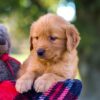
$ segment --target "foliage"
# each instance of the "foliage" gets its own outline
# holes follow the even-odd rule
[[[54,13],[54,10],[56,7],[59,0],[10,0],[8,1],[4,0],[0,0],[0,22],[3,23],[8,27],[11,34],[10,34],[12,38],[12,43],[14,44],[13,47],[13,51],[11,51],[17,53],[22,51],[19,49],[19,51],[15,49],[17,48],[21,48],[20,47],[19,43],[24,43],[26,42],[22,42],[26,40],[28,45],[28,40],[29,34],[30,24],[31,26],[32,22],[36,20],[39,16],[44,14],[45,13],[49,12],[51,9]],[[28,47],[24,45],[26,44],[21,44],[25,46],[23,47],[26,48]]]

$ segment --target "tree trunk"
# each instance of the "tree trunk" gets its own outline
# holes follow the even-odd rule
[[[80,100],[99,100],[100,98],[100,66],[100,34],[100,0],[76,0],[75,3],[76,3],[77,11],[77,21],[75,23],[78,28],[79,29],[82,40],[81,40],[79,48],[80,64],[79,63],[80,69],[80,71],[83,83],[83,89],[82,94],[80,98]]]

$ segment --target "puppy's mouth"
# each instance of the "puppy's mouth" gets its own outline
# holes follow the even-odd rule
[[[58,59],[57,55],[52,55],[54,54],[49,55],[48,53],[48,55],[46,54],[40,57],[39,55],[38,58],[39,60],[45,62],[56,62]]]
[[[50,60],[54,57],[50,57],[49,55],[49,57],[45,55],[41,56],[39,56],[37,57],[41,60],[47,60],[45,61]]]

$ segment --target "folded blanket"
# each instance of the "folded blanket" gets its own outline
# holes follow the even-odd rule
[[[0,86],[0,100],[77,100],[79,95],[80,95],[81,90],[82,88],[82,84],[80,80],[74,79],[73,80],[69,79],[63,82],[59,82],[55,84],[47,91],[43,93],[36,93],[34,89],[31,90],[26,93],[21,94],[16,91],[14,86],[14,82],[6,81],[1,83]]]

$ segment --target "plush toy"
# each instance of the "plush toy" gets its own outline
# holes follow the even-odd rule
[[[9,55],[11,47],[11,43],[10,41],[9,34],[5,26],[1,24],[0,25],[0,100],[14,100],[10,98],[13,98],[17,92],[16,91],[14,88],[14,85],[10,82],[13,81],[13,83],[16,79],[17,74],[20,64],[19,60],[18,62],[15,58],[13,58]]]
[[[21,94],[17,92],[15,88],[17,71],[18,71],[20,64],[21,63],[14,58],[10,57],[9,53],[10,51],[11,45],[7,30],[1,23],[0,25],[0,100],[77,100],[78,97],[81,91],[82,87],[81,81],[80,80],[72,79],[74,80],[69,79],[65,81],[59,82],[53,85],[49,90],[44,93],[36,93],[34,89],[33,88],[29,91],[26,93]]]
[[[9,37],[8,32],[6,28],[6,27],[1,24],[0,25],[0,82],[4,81],[5,80],[15,80],[16,79],[16,75],[20,65],[20,62],[15,59],[11,57],[10,57],[9,53],[11,48],[10,38]]]

